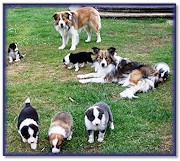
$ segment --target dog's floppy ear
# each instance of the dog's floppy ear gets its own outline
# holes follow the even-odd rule
[[[101,50],[97,47],[93,47],[92,49],[93,49],[94,54],[99,54],[97,53]]]
[[[86,117],[87,116],[89,116],[93,115],[93,109],[87,109],[85,112]]]
[[[55,19],[53,20],[58,20],[56,19],[60,16],[59,15],[58,13],[53,13],[55,14],[51,17]]]
[[[116,49],[117,48],[111,47],[107,49],[112,56],[114,56]]]
[[[70,21],[71,19],[72,21],[72,13],[70,11],[66,11],[65,13]]]

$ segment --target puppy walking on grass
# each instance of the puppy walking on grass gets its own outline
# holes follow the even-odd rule
[[[89,135],[89,139],[88,141],[89,143],[93,143],[94,141],[94,133],[95,131],[99,131],[98,137],[97,141],[99,142],[103,142],[104,140],[105,133],[109,123],[110,125],[110,127],[113,131],[114,127],[113,120],[113,116],[111,112],[110,108],[107,104],[103,102],[99,102],[94,105],[86,110],[85,115],[85,122],[86,130],[87,130]]]

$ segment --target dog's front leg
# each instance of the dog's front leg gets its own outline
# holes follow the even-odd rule
[[[76,48],[77,43],[78,45],[79,40],[79,36],[77,31],[75,30],[74,29],[72,36],[72,44],[70,50],[75,50]]]
[[[9,57],[9,63],[12,63],[13,61],[12,57],[10,55]]]
[[[61,50],[65,48],[67,40],[67,35],[65,35],[61,34],[62,38],[62,45],[57,49]]]
[[[89,138],[88,142],[91,143],[95,142],[94,141],[94,131],[92,130],[88,130]]]
[[[105,133],[106,130],[101,130],[103,131],[99,131],[98,138],[98,142],[103,142]]]
[[[75,71],[77,72],[79,69],[78,63],[76,63],[75,66]]]
[[[18,55],[17,53],[15,62],[20,61],[19,53]]]
[[[84,79],[80,79],[79,82],[84,84],[85,83],[90,83],[88,82],[97,83],[105,83],[104,78],[102,77],[100,78],[96,78]]]
[[[76,76],[80,79],[88,78],[92,78],[99,77],[99,74],[95,73],[91,73],[87,74],[78,75]]]

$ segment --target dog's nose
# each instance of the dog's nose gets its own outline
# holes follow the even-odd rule
[[[60,24],[61,28],[63,28],[63,24],[62,23]]]
[[[106,65],[103,63],[100,65],[103,67]]]
[[[97,126],[100,124],[96,123],[96,127]]]

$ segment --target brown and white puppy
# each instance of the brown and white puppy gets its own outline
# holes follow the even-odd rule
[[[78,30],[82,28],[84,28],[86,32],[88,37],[86,41],[85,39],[85,42],[90,42],[91,40],[91,31],[95,31],[95,32],[97,36],[97,43],[101,42],[100,30],[101,26],[101,21],[100,16],[98,11],[92,7],[85,7],[72,11],[56,12],[53,16],[55,29],[59,32],[62,37],[62,46],[59,47],[59,49],[64,49],[68,43],[69,38],[72,38],[72,41],[70,50],[75,50],[76,48],[76,46],[79,42],[79,37]]]
[[[105,83],[105,81],[104,79],[107,74],[108,73],[115,68],[115,64],[116,64],[114,56],[115,50],[111,50],[110,48],[106,50],[100,50],[100,49],[96,47],[92,47],[93,51],[96,56],[96,58],[94,64],[95,69],[95,73],[92,73],[79,75],[76,76],[80,79],[79,82],[82,83],[87,83],[91,82],[100,83]],[[86,78],[88,79],[85,79]]]
[[[73,119],[71,115],[69,113],[65,112],[59,112],[52,118],[51,123],[48,134],[50,143],[52,149],[52,153],[59,153],[62,147],[63,143],[66,139],[71,141],[72,137]]]
[[[154,83],[155,85],[158,80],[158,72],[157,70],[153,68],[149,65],[143,64],[145,65],[140,65],[137,69],[133,70],[129,75],[128,79],[127,80],[123,85],[123,86],[136,85],[137,85],[139,81],[143,78],[147,78],[151,79]]]

